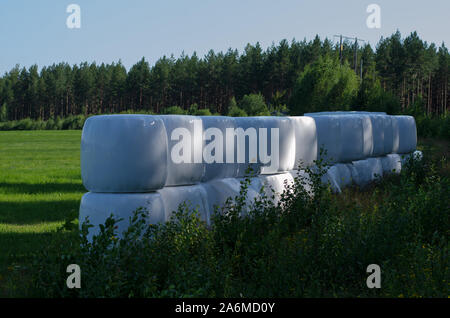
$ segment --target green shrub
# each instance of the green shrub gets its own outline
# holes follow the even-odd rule
[[[314,112],[326,110],[349,110],[358,94],[359,83],[358,78],[348,64],[341,65],[338,59],[327,56],[321,56],[314,62],[307,65],[296,81],[290,101],[290,108],[293,114],[302,114],[308,112]]]
[[[33,283],[29,290],[32,296],[57,297],[417,297],[447,297],[449,292],[449,212],[450,180],[440,175],[438,167],[425,156],[423,162],[409,162],[401,174],[387,177],[371,188],[364,190],[348,188],[340,195],[335,195],[320,181],[327,163],[317,162],[317,169],[307,169],[312,181],[296,176],[294,186],[288,187],[278,204],[273,204],[269,197],[263,195],[246,210],[245,200],[250,181],[249,176],[241,182],[241,193],[216,210],[209,227],[184,203],[168,222],[151,226],[145,222],[146,211],[139,209],[130,220],[130,226],[122,239],[117,239],[116,227],[117,219],[109,218],[101,228],[101,233],[90,242],[86,238],[89,223],[85,222],[77,239],[60,238],[36,254],[33,269]],[[68,264],[80,264],[82,275],[82,289],[69,290],[65,286]],[[368,289],[366,285],[368,264],[379,264],[382,270],[382,289]],[[307,181],[312,185],[312,196],[303,186]]]
[[[236,106],[229,109],[229,111],[228,116],[233,117],[247,117],[248,115],[245,111]]]
[[[262,95],[260,94],[250,94],[248,95],[244,95],[242,99],[239,104],[240,109],[241,109],[249,116],[270,116],[270,113]]]
[[[164,114],[184,115],[185,115],[188,113],[180,107],[178,106],[171,106],[163,109],[161,113]]]
[[[445,139],[450,141],[450,116],[434,116],[436,117],[421,115],[416,115],[415,117],[417,128],[418,136],[425,137],[437,137]]]

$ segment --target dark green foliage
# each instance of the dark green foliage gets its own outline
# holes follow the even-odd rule
[[[63,119],[59,117],[55,119],[51,118],[47,121],[37,120],[32,120],[28,118],[16,121],[0,122],[0,131],[15,130],[78,130],[82,129],[86,118],[82,115],[72,116],[72,115]]]
[[[302,114],[308,112],[312,112],[328,110],[349,110],[357,93],[358,87],[358,80],[354,72],[345,64],[341,66],[338,60],[329,56],[320,57],[316,62],[306,66],[305,70],[300,75],[295,85],[292,98],[290,102],[292,111],[296,114]]]
[[[62,123],[48,124],[49,120],[71,116],[116,113],[187,113],[192,105],[197,105],[198,114],[209,115],[207,108],[212,113],[235,116],[248,115],[267,114],[266,107],[271,112],[278,114],[285,111],[282,106],[287,104],[292,114],[320,110],[349,109],[383,111],[393,114],[405,111],[422,100],[419,107],[422,113],[444,116],[448,111],[450,96],[448,92],[450,55],[445,45],[438,46],[422,41],[415,31],[405,38],[398,32],[380,40],[375,51],[368,45],[358,48],[358,58],[355,65],[353,43],[343,42],[343,66],[338,66],[339,47],[327,39],[322,40],[317,36],[311,41],[283,41],[264,50],[259,43],[247,45],[240,55],[236,49],[218,53],[211,51],[203,57],[182,55],[178,58],[163,56],[152,65],[143,58],[127,71],[121,62],[109,64],[83,63],[71,66],[66,63],[60,63],[38,69],[36,65],[26,68],[15,67],[0,78],[0,122],[17,121],[28,118],[47,122],[48,126],[59,130]],[[239,102],[239,109],[230,106],[229,102],[234,96]],[[31,123],[18,124],[14,122],[9,127],[18,125],[22,129]],[[182,109],[175,112],[169,105],[177,105]],[[364,81],[359,80],[361,63]]]
[[[243,96],[243,97],[239,104],[240,108],[241,109],[249,116],[269,116],[270,114],[266,104],[264,100],[264,97],[260,94],[251,94]]]
[[[210,116],[212,115],[211,111],[207,108],[201,109],[199,109],[197,104],[192,104],[188,111],[189,116],[190,115],[199,116]]]
[[[416,118],[417,132],[419,136],[426,137],[439,137],[450,141],[450,115],[444,116],[434,116],[420,115],[415,117]]]
[[[172,106],[165,108],[160,112],[163,114],[167,114],[182,115],[186,115],[187,112],[180,107],[178,106]]]
[[[182,205],[169,222],[157,225],[147,225],[143,217],[147,211],[137,210],[123,239],[117,239],[115,231],[116,220],[109,218],[102,228],[101,234],[90,243],[86,239],[87,222],[83,225],[80,237],[75,240],[59,240],[42,249],[35,257],[32,284],[29,290],[32,295],[50,297],[374,297],[447,297],[449,292],[449,215],[450,181],[439,172],[438,166],[425,158],[423,162],[410,162],[401,175],[386,178],[368,191],[349,189],[337,196],[319,182],[325,164],[318,161],[318,169],[308,172],[311,176],[313,197],[301,186],[307,181],[298,177],[294,186],[288,188],[279,204],[275,205],[266,197],[257,200],[246,216],[242,216],[249,179],[243,180],[240,194],[215,213],[212,226],[208,227],[187,205]],[[69,291],[65,286],[67,264],[79,264],[82,272],[82,289]],[[379,264],[382,270],[382,289],[368,289],[366,285],[366,269],[369,264]]]

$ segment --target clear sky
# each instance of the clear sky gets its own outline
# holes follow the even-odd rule
[[[399,29],[403,37],[416,30],[421,38],[440,46],[443,40],[448,48],[450,41],[450,0],[256,0],[68,0],[0,0],[0,75],[17,65],[28,67],[36,63],[40,67],[60,62],[77,63],[84,61],[110,63],[121,59],[127,69],[143,56],[152,64],[163,55],[178,57],[182,51],[189,55],[196,51],[199,56],[206,54],[208,50],[225,51],[230,47],[242,51],[246,44],[259,42],[265,48],[283,39],[312,40],[317,33],[321,38],[332,38],[336,33],[366,39],[372,46],[376,45],[381,36],[388,36]],[[365,23],[369,15],[366,11],[368,4],[377,3],[381,9],[381,29],[369,29]],[[68,29],[65,21],[69,15],[66,11],[67,6],[74,3],[81,7],[81,29]]]

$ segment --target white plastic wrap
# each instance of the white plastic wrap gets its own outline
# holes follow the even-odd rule
[[[371,156],[375,156],[374,153],[374,138],[373,133],[374,129],[373,124],[373,117],[376,115],[371,115],[363,113],[357,115],[361,117],[362,122],[363,138],[363,157],[361,158],[366,158]]]
[[[323,184],[329,184],[333,192],[340,193],[341,193],[340,178],[339,170],[336,165],[335,165],[328,167],[327,172],[323,175],[321,180]]]
[[[352,165],[349,165],[351,172],[352,176],[352,180],[359,186],[365,186],[371,182],[375,181],[378,178],[382,177],[383,171],[381,160],[378,158],[368,158],[368,159],[356,161],[352,161]]]
[[[413,152],[416,148],[417,142],[417,134],[415,121],[413,116],[392,116],[393,138],[393,147],[392,152],[401,154]]]
[[[399,128],[397,122],[392,123],[392,117],[397,117],[388,115],[383,112],[347,112],[343,111],[341,112],[330,112],[308,113],[304,115],[312,116],[335,115],[348,116],[357,115],[362,117],[363,123],[364,155],[361,159],[371,157],[383,156],[384,155],[393,152],[393,144],[397,145],[395,149],[398,149],[399,145]],[[397,133],[394,137],[393,130],[393,128]]]
[[[190,185],[201,181],[204,174],[205,167],[203,163],[202,155],[203,147],[203,127],[201,118],[193,116],[181,115],[163,115],[159,116],[163,121],[167,132],[168,148],[167,180],[165,186]],[[186,147],[180,147],[184,144],[183,137],[187,137]],[[188,147],[189,142],[191,147]]]
[[[367,128],[367,137],[368,145],[367,154],[364,153],[365,149],[364,144],[364,139],[363,116],[358,114],[352,115],[343,115],[338,117],[340,121],[341,141],[341,151],[340,162],[348,162],[352,161],[366,158],[366,155],[370,155],[371,150],[372,146],[372,138],[370,128]],[[370,124],[370,120],[368,121],[366,120],[370,118],[366,118],[365,124]]]
[[[113,214],[116,219],[122,218],[123,220],[117,223],[117,233],[120,238],[124,232],[128,227],[130,218],[137,209],[141,208],[145,209],[148,217],[147,222],[154,224],[165,221],[165,212],[161,195],[155,192],[151,193],[95,193],[87,192],[82,198],[79,213],[79,218],[80,226],[85,220],[87,216],[91,225],[95,225],[89,231],[88,239],[92,239],[92,236],[100,232],[99,224],[104,224],[107,218]]]
[[[393,129],[394,127],[392,121],[393,123],[392,117],[394,116],[384,116],[384,130],[383,128],[384,134],[384,152],[383,154],[385,155],[389,154],[393,152],[394,138],[394,134]]]
[[[210,218],[209,207],[208,203],[207,194],[204,188],[200,185],[191,185],[187,186],[165,187],[162,189],[158,190],[158,192],[161,196],[164,205],[165,215],[165,220],[168,221],[175,210],[176,212],[181,204],[185,203],[189,211],[193,211],[197,209],[199,217],[203,220],[209,225],[210,223]]]
[[[285,172],[294,169],[296,156],[296,135],[293,121],[286,117],[277,117],[257,117],[261,122],[261,128],[267,128],[268,136],[267,142],[268,148],[265,154],[274,153],[270,146],[276,146],[276,142],[278,142],[278,147],[277,145],[279,156],[278,165],[271,163],[262,165],[261,174],[271,174]],[[277,138],[272,139],[271,129],[278,129],[278,141]],[[259,155],[265,152],[261,148],[262,140],[259,140],[258,148],[260,152]],[[274,156],[272,154],[272,162]]]
[[[352,182],[352,176],[350,168],[351,164],[345,164],[339,163],[341,164],[336,164],[328,168],[326,173],[322,177],[322,182],[325,184],[329,183],[332,190],[337,193],[341,193],[343,188],[350,185]]]
[[[241,179],[233,178],[225,178],[223,179],[216,179],[202,184],[199,186],[203,187],[206,193],[208,201],[208,209],[211,216],[214,214],[216,207],[220,213],[221,211],[227,201],[230,197],[231,202],[235,204],[235,198],[240,195],[241,185]],[[255,199],[259,197],[259,193],[255,190],[256,186],[249,186],[247,192],[246,201],[242,211],[244,215],[247,213],[253,204]]]
[[[238,117],[234,118],[237,136],[233,137],[234,152],[234,156],[233,160],[238,167],[237,177],[243,177],[248,174],[248,169],[251,168],[251,175],[257,175],[261,173],[262,164],[259,157],[259,149],[258,145],[259,141],[259,137],[258,128],[263,127],[262,124],[261,119],[257,117]],[[267,141],[270,141],[270,137],[268,137]],[[242,136],[238,134],[242,132]],[[242,143],[239,142],[241,139]]]
[[[295,183],[295,178],[298,178],[300,183],[301,182],[305,190],[311,195],[312,195],[312,181],[309,174],[303,170],[293,170],[289,171],[289,173],[293,178]]]
[[[314,119],[317,131],[317,136],[318,158],[326,160],[329,163],[333,163],[341,161],[342,148],[341,131],[340,121],[338,116],[329,116],[317,115],[311,114],[310,116]],[[320,154],[320,149],[323,149],[324,153]]]
[[[245,132],[250,128],[254,133],[249,137],[245,137],[245,145],[239,149],[239,144],[237,136],[234,143],[235,149],[235,161],[238,162],[238,152],[245,153],[245,163],[238,163],[238,177],[244,177],[250,164],[254,174],[272,174],[287,171],[293,169],[295,161],[295,135],[293,123],[289,118],[285,117],[241,117],[235,118],[236,129],[241,129]]]
[[[261,185],[264,185],[264,192],[268,198],[274,197],[274,204],[278,203],[284,191],[288,191],[288,186],[294,186],[294,179],[291,173],[288,172],[286,173],[271,175],[260,175],[259,178],[261,182]]]
[[[209,155],[202,157],[208,159],[205,162],[205,172],[202,181],[204,182],[219,178],[225,178],[236,177],[238,174],[238,166],[236,162],[230,163],[226,163],[226,132],[227,128],[235,129],[236,126],[233,118],[224,116],[202,116],[205,141],[204,152]],[[223,138],[214,139],[220,130]],[[220,156],[220,148],[222,151],[222,156]]]
[[[88,118],[83,127],[81,142],[81,175],[85,188],[92,192],[146,192],[162,188],[166,182],[167,172],[167,141],[165,128],[163,122],[157,116],[141,115],[102,115]]]
[[[372,122],[373,138],[373,152],[371,156],[376,157],[382,156],[388,154],[392,152],[393,142],[393,135],[392,116],[373,113],[375,114],[369,114]]]
[[[400,155],[396,154],[389,154],[385,156],[380,158],[380,159],[382,166],[383,172],[384,174],[397,173],[397,174],[401,172],[402,164]]]
[[[372,156],[381,156],[385,154],[385,131],[386,127],[385,123],[387,116],[383,115],[370,115],[370,117],[372,125],[373,147]]]
[[[295,135],[295,160],[294,169],[298,169],[301,163],[301,167],[305,167],[313,165],[314,161],[317,160],[318,149],[317,138],[317,131],[315,122],[313,118],[305,116],[299,116],[295,117],[289,117],[293,122],[294,129]]]
[[[352,178],[350,166],[352,164],[336,164],[335,166],[337,167],[339,175],[339,185],[341,188],[341,189],[348,186],[352,184],[353,181]]]

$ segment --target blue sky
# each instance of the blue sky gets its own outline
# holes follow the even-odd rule
[[[340,34],[358,37],[369,41],[374,47],[382,35],[387,37],[399,29],[404,37],[416,29],[422,39],[439,45],[444,41],[450,47],[450,0],[339,0],[224,0],[220,1],[192,0],[41,0],[0,0],[0,75],[17,64],[27,67],[33,64],[42,66],[65,61],[72,64],[84,61],[101,63],[122,60],[127,69],[143,56],[152,64],[161,56],[173,54],[176,58],[182,51],[190,55],[195,51],[202,57],[208,50],[225,51],[230,47],[236,48],[241,52],[247,43],[259,42],[264,48],[283,39],[311,40],[316,35],[333,39],[333,35]],[[66,25],[66,8],[71,2],[81,6],[81,29],[68,29]],[[366,25],[366,8],[371,2],[381,6],[381,29],[369,29]]]

